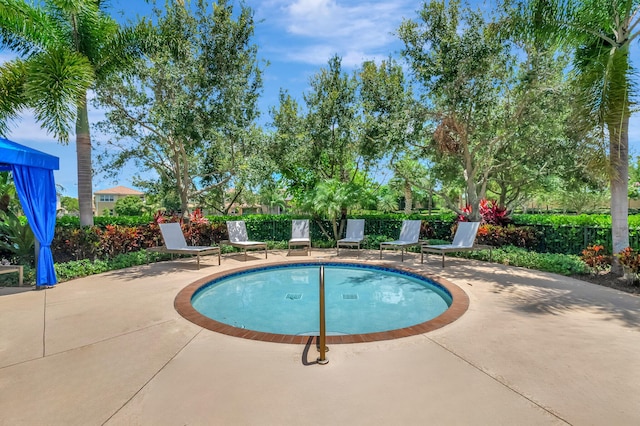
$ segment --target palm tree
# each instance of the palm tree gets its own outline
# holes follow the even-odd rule
[[[411,214],[413,210],[414,200],[414,193],[416,189],[427,186],[426,179],[428,172],[425,166],[419,163],[417,159],[409,154],[407,154],[396,161],[391,161],[391,167],[394,172],[394,177],[390,183],[394,188],[403,193],[405,202],[404,213]]]
[[[531,0],[515,2],[515,32],[537,42],[554,43],[560,47],[574,49],[573,72],[574,80],[582,96],[577,103],[581,108],[581,121],[603,138],[609,144],[609,160],[613,253],[619,253],[629,245],[628,214],[628,139],[630,107],[636,94],[631,76],[633,72],[630,62],[630,45],[639,34],[637,26],[640,21],[640,2],[636,0]],[[612,272],[619,274],[623,271],[621,266],[615,260]]]
[[[8,48],[18,54],[18,58],[0,65],[0,134],[6,133],[10,123],[25,109],[32,109],[39,124],[61,143],[67,143],[75,122],[78,177],[78,192],[81,226],[93,225],[92,193],[91,141],[88,118],[87,93],[107,76],[124,69],[139,55],[138,36],[147,23],[143,21],[137,29],[121,29],[117,22],[103,12],[100,0],[79,0],[68,2],[49,0],[29,4],[23,0],[3,0],[0,4],[0,45]]]

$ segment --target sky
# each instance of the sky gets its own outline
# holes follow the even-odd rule
[[[398,58],[402,44],[394,34],[403,19],[415,19],[423,1],[412,0],[295,0],[245,0],[245,4],[253,10],[256,24],[254,42],[258,47],[258,56],[269,63],[263,74],[263,95],[259,104],[263,123],[269,120],[269,108],[277,105],[280,88],[287,89],[291,95],[301,100],[302,94],[309,90],[309,79],[322,68],[327,66],[328,60],[335,54],[341,57],[344,70],[349,72],[367,60],[382,60],[391,55]],[[26,111],[7,136],[15,142],[60,157],[60,170],[54,173],[57,184],[61,186],[63,195],[77,197],[77,177],[75,136],[71,136],[69,145],[62,145],[40,128],[30,113]],[[110,14],[123,24],[139,16],[151,16],[151,8],[145,0],[110,0]],[[132,170],[124,170],[116,182],[98,175],[93,178],[93,191],[120,185],[132,187],[131,180]],[[640,121],[633,116],[630,131],[630,145],[633,153],[640,147]],[[103,113],[90,108],[89,113],[90,124],[102,120]],[[495,6],[496,0],[473,1],[490,9]],[[9,51],[0,51],[0,63],[14,57]],[[99,135],[93,132],[94,147]]]

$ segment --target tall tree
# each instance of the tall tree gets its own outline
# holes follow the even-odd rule
[[[468,203],[471,207],[470,220],[479,221],[479,202],[485,195],[490,173],[495,166],[495,156],[510,139],[498,128],[503,121],[501,104],[511,83],[510,69],[514,66],[514,60],[505,42],[494,34],[480,11],[461,9],[458,1],[432,1],[424,4],[417,21],[405,20],[399,30],[399,35],[405,45],[403,56],[407,58],[416,77],[425,89],[425,103],[431,107],[431,116],[436,126],[431,147],[436,165],[435,169],[445,181],[463,180]],[[448,205],[460,214],[466,214],[450,199]]]
[[[582,107],[580,113],[586,132],[598,133],[609,148],[609,162],[613,252],[618,253],[629,245],[628,212],[628,137],[631,106],[637,94],[632,76],[634,72],[631,66],[630,45],[639,36],[640,4],[639,0],[529,0],[525,1],[507,1],[506,5],[512,13],[514,33],[539,43],[549,44],[574,50],[572,77],[581,94],[575,102]],[[618,274],[622,273],[622,268],[614,257],[613,271]]]
[[[198,0],[193,10],[173,1],[167,2],[165,10],[155,9],[157,24],[157,41],[165,48],[154,51],[143,60],[137,62],[134,72],[113,78],[98,91],[98,100],[106,109],[106,120],[99,123],[100,130],[107,138],[107,148],[100,158],[100,163],[114,175],[132,161],[140,172],[149,172],[158,178],[148,178],[143,182],[139,174],[138,181],[154,192],[170,192],[179,200],[180,209],[186,217],[192,204],[204,205],[217,200],[218,205],[208,206],[222,210],[224,206],[223,191],[232,183],[236,194],[240,194],[247,175],[253,168],[248,166],[248,161],[262,137],[254,122],[258,116],[257,101],[261,88],[261,74],[256,57],[258,48],[252,43],[254,27],[252,10],[243,6],[238,14],[226,0],[221,0],[213,4],[213,11],[204,0]]]
[[[394,178],[390,181],[390,186],[395,187],[404,195],[404,200],[405,204],[404,209],[404,214],[411,214],[414,206],[414,194],[417,190],[429,188],[428,179],[428,171],[424,165],[419,162],[416,158],[412,158],[410,155],[406,155],[396,161],[391,161],[391,167],[394,173]]]
[[[143,22],[139,28],[122,28],[101,9],[102,2],[98,0],[85,0],[67,1],[45,0],[30,5],[23,0],[3,0],[0,4],[0,44],[19,54],[18,58],[3,64],[0,69],[0,133],[5,133],[9,128],[9,123],[18,117],[21,112],[29,108],[33,109],[37,122],[62,143],[67,144],[75,123],[80,221],[82,226],[93,225],[91,142],[87,103],[87,91],[100,85],[103,80],[116,71],[125,69],[139,54],[140,45],[138,36],[147,25]]]
[[[549,67],[547,61],[530,59],[538,53],[524,50],[524,60],[520,60],[509,40],[498,31],[499,26],[496,20],[488,20],[482,11],[461,7],[458,1],[432,1],[424,4],[417,21],[405,20],[398,32],[405,45],[402,53],[407,58],[416,77],[424,89],[424,103],[430,110],[430,118],[436,127],[425,148],[433,160],[432,172],[443,184],[439,193],[458,214],[468,216],[471,221],[480,221],[479,203],[486,195],[491,180],[501,170],[511,167],[527,149],[533,150],[541,138],[546,138],[545,153],[552,153],[556,143],[563,140],[564,127],[552,120],[562,123],[562,119],[548,114],[549,106],[563,105],[561,86],[542,84],[532,77],[543,71],[561,73],[561,69]],[[452,183],[463,188],[470,211],[464,211],[446,194]]]
[[[313,207],[334,222],[334,238],[340,238],[348,209],[371,202],[368,187],[371,183],[367,176],[371,166],[393,147],[405,143],[410,127],[407,120],[403,120],[404,115],[410,115],[411,108],[401,103],[406,97],[401,67],[390,61],[385,61],[379,65],[369,61],[351,75],[343,71],[340,57],[333,56],[326,67],[310,79],[310,90],[304,94],[304,108],[286,91],[281,92],[279,108],[272,110],[274,132],[269,145],[269,157],[278,173],[282,175],[295,198],[299,199],[302,206]]]
[[[581,176],[598,174],[598,170],[590,164],[599,151],[598,146],[589,139],[576,136],[571,124],[573,90],[564,71],[568,63],[568,58],[552,50],[546,49],[541,50],[530,44],[519,44],[519,48],[523,53],[524,60],[517,69],[514,89],[508,103],[519,108],[516,115],[521,118],[512,122],[513,136],[518,142],[505,145],[503,150],[497,153],[498,163],[509,166],[496,168],[490,177],[487,193],[497,197],[498,204],[502,207],[508,208],[540,189],[548,177],[556,177],[561,181],[567,182]]]
[[[344,194],[354,195],[354,184],[364,163],[361,146],[361,119],[357,96],[357,79],[342,71],[341,58],[334,56],[329,60],[328,67],[320,70],[310,81],[311,90],[303,95],[306,111],[286,92],[280,93],[280,106],[272,111],[274,132],[269,149],[270,157],[300,205],[304,206],[330,218],[334,224],[333,238],[338,239],[341,231],[336,225],[346,214],[348,208],[358,204],[358,199]]]

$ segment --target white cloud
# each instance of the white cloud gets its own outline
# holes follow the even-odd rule
[[[363,60],[378,59],[388,56],[393,50],[393,45],[399,41],[394,34],[404,17],[413,17],[418,4],[407,0],[387,2],[363,1],[310,0],[283,1],[273,0],[256,5],[258,18],[265,18],[265,25],[273,25],[285,33],[279,38],[280,46],[269,46],[269,50],[288,60],[316,65],[325,64],[330,57],[335,54],[343,57],[343,65],[352,66],[360,64]]]
[[[321,66],[326,66],[329,58],[336,54],[342,58],[342,65],[345,67],[356,67],[362,64],[363,61],[372,60],[379,62],[389,56],[386,54],[369,53],[361,50],[348,49],[340,51],[334,50],[332,46],[322,45],[307,46],[303,49],[295,49],[284,53],[287,60]]]

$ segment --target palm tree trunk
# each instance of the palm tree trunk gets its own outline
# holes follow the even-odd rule
[[[408,215],[412,213],[413,203],[412,194],[412,190],[410,182],[407,179],[404,184],[404,192],[405,202],[404,213]]]
[[[611,206],[612,234],[613,254],[618,253],[629,246],[628,203],[628,139],[629,115],[627,111],[623,117],[622,123],[617,123],[609,126],[610,138],[610,164],[612,176],[611,179]],[[622,275],[623,270],[615,255],[612,264],[612,272],[617,275]]]
[[[78,181],[78,194],[80,221],[80,226],[93,226],[92,174],[91,149],[91,143],[88,118],[88,113],[85,94],[78,102],[76,126],[77,173]]]

